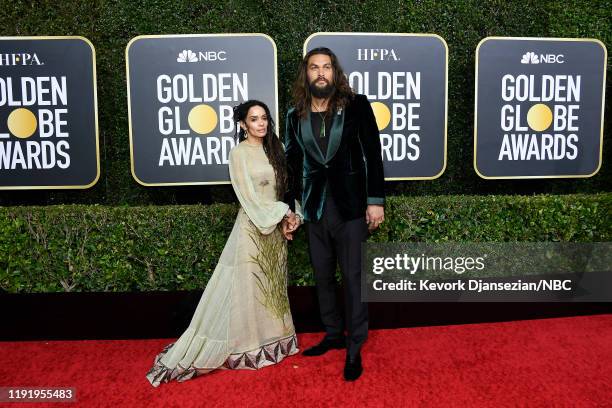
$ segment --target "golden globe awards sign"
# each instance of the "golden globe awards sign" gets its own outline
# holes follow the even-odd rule
[[[432,179],[440,176],[444,171],[446,164],[447,73],[448,46],[441,37],[431,34],[338,33],[315,33],[305,41],[304,53],[318,47],[329,47],[337,56],[353,90],[366,96],[370,101],[380,133],[380,140],[386,180]]]
[[[601,41],[586,39],[504,38],[490,37],[480,41],[476,53],[475,144],[474,168],[482,178],[534,178],[589,177],[597,173],[601,165],[603,126],[604,93],[607,52]]]
[[[92,187],[99,179],[99,162],[95,62],[94,46],[84,37],[0,37],[0,189],[77,189]]]
[[[228,156],[235,143],[234,136],[233,107],[249,99],[261,100],[269,106],[273,118],[277,119],[276,49],[272,38],[261,34],[219,34],[215,35],[188,35],[140,36],[131,40],[126,49],[132,174],[136,181],[146,186],[175,185],[215,184],[229,183]]]

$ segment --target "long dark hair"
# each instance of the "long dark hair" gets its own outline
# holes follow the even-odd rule
[[[276,181],[276,187],[277,199],[282,200],[286,191],[287,181],[286,161],[283,146],[278,137],[274,131],[274,123],[268,106],[263,102],[256,100],[248,100],[235,107],[233,113],[233,117],[236,127],[236,134],[239,142],[246,140],[246,133],[239,125],[240,120],[246,122],[249,110],[254,106],[259,106],[263,108],[268,119],[268,125],[266,134],[263,139],[263,149],[270,163],[274,170]]]
[[[327,108],[328,112],[333,112],[346,106],[349,101],[354,98],[354,93],[350,86],[336,55],[328,48],[324,47],[318,47],[308,52],[304,57],[299,66],[296,81],[294,82],[292,95],[293,99],[293,104],[297,112],[299,117],[304,118],[309,110],[312,98],[307,72],[309,58],[314,55],[322,54],[330,57],[333,70],[333,90]]]

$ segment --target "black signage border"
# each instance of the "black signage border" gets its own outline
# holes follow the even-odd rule
[[[269,35],[261,33],[218,33],[214,34],[178,34],[156,35],[140,35],[133,38],[128,42],[125,51],[127,90],[128,114],[130,155],[130,169],[132,176],[137,183],[146,187],[180,186],[197,185],[223,185],[231,184],[231,181],[184,182],[170,183],[145,183],[136,176],[134,165],[134,155],[131,104],[130,87],[129,52],[131,46],[136,42],[143,39],[170,38],[184,38],[195,37],[199,38],[222,37],[261,37],[269,40],[273,48],[274,54],[274,80],[276,109],[275,122],[276,133],[279,135],[279,129],[278,112],[279,108],[278,101],[278,66],[277,47],[275,42]]]
[[[94,45],[90,40],[83,36],[7,36],[5,37],[0,37],[0,41],[8,41],[22,40],[26,41],[39,40],[81,40],[90,47],[92,53],[93,85],[94,109],[94,113],[96,145],[96,176],[91,183],[84,185],[54,185],[50,186],[46,185],[30,186],[0,186],[0,190],[56,190],[70,189],[81,190],[93,187],[99,180],[101,174],[100,167],[99,125],[98,116],[97,82],[96,54]]]
[[[475,55],[475,82],[474,105],[474,137],[473,141],[474,145],[473,153],[474,151],[473,167],[478,176],[486,180],[507,179],[545,179],[568,178],[588,178],[597,174],[601,168],[602,164],[604,127],[606,75],[607,71],[607,49],[604,43],[598,39],[590,38],[568,38],[546,37],[506,37],[490,36],[482,39],[477,45]],[[597,167],[593,173],[586,175],[558,175],[528,176],[486,176],[480,172],[477,166],[477,134],[478,86],[478,65],[480,48],[485,42],[491,40],[509,40],[514,41],[518,40],[525,41],[545,41],[592,42],[600,45],[604,52],[603,78],[602,87],[601,116],[600,137],[599,162]]]
[[[377,36],[386,37],[393,36],[416,37],[430,37],[438,39],[444,45],[445,53],[445,84],[444,97],[445,101],[444,108],[444,151],[443,166],[439,173],[433,176],[425,177],[385,177],[385,181],[427,180],[431,180],[439,178],[445,172],[447,165],[448,116],[448,57],[449,53],[447,43],[444,38],[437,34],[429,33],[391,33],[369,32],[316,32],[307,37],[303,46],[303,55],[306,55],[309,41],[318,35],[333,36]]]

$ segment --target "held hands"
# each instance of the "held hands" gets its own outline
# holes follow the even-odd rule
[[[366,211],[366,222],[368,225],[368,230],[371,232],[377,228],[384,220],[384,207],[380,205],[368,205]]]
[[[289,210],[287,214],[283,219],[281,223],[282,232],[287,240],[293,240],[293,234],[301,224],[301,219],[296,214]]]

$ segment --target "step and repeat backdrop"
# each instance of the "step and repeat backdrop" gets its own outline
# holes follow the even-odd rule
[[[258,99],[270,106],[278,134],[279,113],[276,45],[271,37],[261,34],[142,35],[131,40],[125,50],[127,82],[130,154],[133,179],[145,186],[229,184],[228,155],[236,143],[233,107],[249,99]],[[475,49],[474,169],[482,179],[591,177],[601,168],[607,51],[603,43],[593,39],[570,39],[487,37]],[[0,189],[80,189],[94,186],[100,174],[94,45],[82,37],[0,37]],[[328,47],[336,53],[354,91],[368,96],[379,128],[386,180],[425,180],[440,177],[446,168],[448,99],[448,46],[442,37],[432,34],[368,33],[316,33],[305,39],[304,54],[315,47]]]
[[[84,37],[0,37],[0,189],[38,189],[45,188],[62,189],[66,188],[79,189],[91,187],[97,182],[100,172],[96,88],[96,75],[95,52],[93,45]]]
[[[257,99],[268,105],[277,124],[278,117],[276,62],[276,46],[271,38],[260,34],[227,34],[221,35],[149,36],[135,37],[128,45],[126,51],[129,108],[130,142],[133,178],[141,184],[149,186],[229,183],[227,164],[229,153],[235,144],[235,124],[233,120],[233,107],[249,99]]]
[[[448,48],[445,41],[437,35],[420,34],[315,33],[307,39],[304,46],[304,53],[318,47],[327,47],[335,52],[354,92],[366,95],[371,103],[378,124],[386,180],[431,179],[438,177],[443,173],[446,165],[447,87]]]
[[[478,46],[476,53],[476,83],[474,149],[474,167],[482,178],[590,177],[600,169],[602,157],[604,95],[605,85],[606,48],[597,40],[561,39],[501,38],[492,37],[484,39]]]

